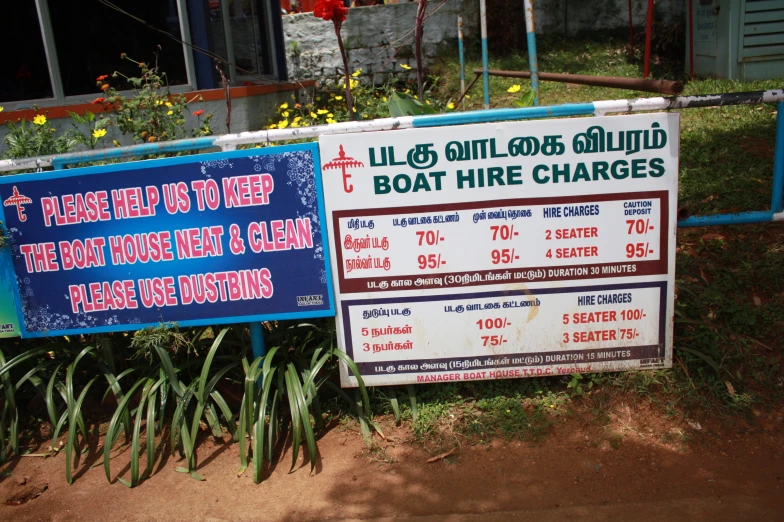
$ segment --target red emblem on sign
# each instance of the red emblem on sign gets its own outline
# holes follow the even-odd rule
[[[16,206],[19,220],[22,222],[26,221],[26,216],[24,213],[24,206],[22,205],[32,204],[32,200],[26,196],[20,195],[18,190],[15,185],[13,188],[13,195],[4,201],[3,204],[6,207],[12,206]]]
[[[322,166],[325,170],[334,169],[341,169],[343,177],[344,192],[349,193],[353,191],[353,185],[348,184],[348,180],[352,175],[346,172],[346,168],[357,167],[364,167],[363,163],[352,158],[346,156],[342,144],[339,147],[339,157]]]

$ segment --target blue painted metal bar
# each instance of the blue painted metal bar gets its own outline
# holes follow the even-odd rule
[[[683,220],[678,220],[678,228],[706,226],[733,225],[773,222],[773,211],[769,210],[767,211],[754,211],[738,213],[724,214],[719,214],[704,216],[693,216]]]
[[[777,118],[775,144],[774,169],[773,176],[772,201],[771,206],[772,211],[776,213],[784,211],[783,205],[784,193],[784,102],[777,103]]]
[[[535,24],[533,0],[524,0],[526,29],[527,35],[527,42],[529,58],[529,69],[531,77],[531,87],[535,93],[534,106],[539,106],[540,100],[540,93],[538,69],[535,35]]]
[[[484,110],[488,110],[490,106],[489,89],[489,73],[488,75],[489,65],[487,36],[486,13],[486,0],[480,0],[480,15],[481,37],[482,54],[483,74]]]
[[[266,354],[266,350],[261,322],[253,322],[249,323],[251,343],[253,358],[255,359]]]
[[[420,116],[414,117],[412,124],[416,128],[478,123],[499,121],[532,119],[552,117],[561,117],[583,115],[592,115],[595,109],[593,103],[578,103],[554,106],[514,108],[497,109],[448,114]]]
[[[465,76],[464,53],[463,30],[463,23],[462,16],[458,14],[458,43],[460,71],[460,75],[461,93],[465,93]],[[464,111],[465,109],[465,99],[463,96],[462,105]]]
[[[126,159],[134,157],[171,152],[180,152],[212,148],[216,137],[204,137],[170,142],[151,143],[133,146],[108,149],[101,151],[88,151],[68,154],[52,159],[52,165],[56,171],[67,165],[85,162],[99,161],[113,159]]]

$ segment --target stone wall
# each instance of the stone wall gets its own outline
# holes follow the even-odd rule
[[[558,33],[565,33],[573,34],[581,31],[628,28],[628,0],[585,0],[581,1],[555,0],[535,1],[535,17],[537,34]],[[654,17],[657,22],[665,25],[684,24],[686,19],[686,0],[655,0]],[[636,31],[646,23],[647,15],[647,0],[632,0],[632,19]]]
[[[362,76],[379,84],[385,82],[391,72],[403,73],[400,63],[412,67],[407,74],[414,76],[416,67],[413,49],[413,32],[418,3],[414,2],[407,3],[351,8],[341,32],[349,59],[349,73],[362,67]],[[312,12],[283,16],[283,29],[286,46],[288,74],[290,78],[305,79],[330,79],[343,74],[343,65],[332,23],[316,18]],[[436,10],[438,1],[430,0],[423,38],[423,52],[425,64],[429,64],[443,46],[457,47],[457,15],[462,14],[464,21],[464,33],[466,38],[479,37],[478,0],[449,0]]]
[[[350,73],[362,67],[362,76],[382,84],[391,72],[403,73],[400,64],[406,64],[412,68],[408,74],[414,77],[416,64],[413,55],[413,34],[417,2],[350,8],[342,33],[349,60]],[[343,66],[332,24],[317,18],[311,12],[283,16],[283,26],[289,78],[331,79],[343,74]],[[624,28],[628,26],[628,0],[540,0],[535,3],[536,34],[573,34],[580,31]],[[425,64],[429,64],[444,45],[457,53],[457,14],[463,14],[465,39],[479,38],[479,0],[448,0],[426,20],[423,42]],[[686,0],[657,0],[655,10],[656,23],[668,25],[685,23]],[[637,30],[645,24],[647,13],[647,0],[632,0],[633,22]],[[430,0],[428,12],[432,14],[439,2]]]

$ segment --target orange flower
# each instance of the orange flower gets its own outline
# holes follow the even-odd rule
[[[193,112],[193,115],[198,117],[204,114],[204,110],[203,110],[200,109]]]
[[[105,102],[105,98],[102,97],[98,97],[92,101],[92,104],[101,104]]]
[[[110,76],[105,74],[100,76],[95,80],[98,82],[102,82],[108,78]]]
[[[156,138],[155,136],[151,136],[146,140],[149,142],[153,142],[157,139]]]
[[[101,90],[105,92],[106,92],[109,87],[110,87],[108,83],[101,85]]]

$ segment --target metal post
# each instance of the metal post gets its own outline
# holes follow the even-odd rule
[[[654,4],[654,0],[648,0],[647,24],[646,27],[646,43],[644,63],[644,78],[648,78],[650,70],[651,35],[652,29],[653,14]]]
[[[64,89],[60,72],[59,64],[49,10],[47,2],[42,0],[37,0],[36,4],[42,35],[52,89],[54,99],[62,103],[65,97]]]
[[[230,14],[228,4],[228,0],[221,0],[221,15],[224,32],[224,37],[226,48],[226,52],[227,60],[230,64],[229,69],[229,74],[232,85],[236,85],[236,77],[235,58],[233,44],[233,37],[231,27]]]
[[[266,354],[266,350],[261,322],[253,322],[249,323],[252,351],[254,359],[255,359]]]
[[[177,0],[176,5],[177,5],[180,28],[183,42],[183,49],[187,80],[192,89],[196,90],[198,87],[194,57],[191,47],[186,44],[191,44],[190,24],[190,20],[186,3],[186,0]]]
[[[465,92],[465,76],[464,53],[463,30],[463,23],[462,16],[458,14],[458,36],[459,52],[460,74],[461,93]],[[462,106],[465,111],[465,100],[463,98]]]
[[[784,210],[783,206],[784,192],[784,102],[778,102],[777,107],[777,118],[775,144],[773,180],[773,188],[771,209],[775,213],[780,213]]]
[[[487,72],[489,68],[488,59],[487,30],[486,17],[486,0],[480,0],[480,17],[481,35],[482,55],[483,71],[484,109],[489,109],[490,105],[489,90],[489,76]]]
[[[531,86],[535,93],[534,106],[538,106],[540,96],[538,70],[535,37],[535,26],[533,0],[524,0],[525,12],[525,20],[526,26],[529,61],[529,68],[531,76]]]
[[[693,0],[688,0],[688,21],[689,49],[688,48],[689,55],[689,75],[693,80],[694,74],[694,45],[693,34],[694,28],[693,5]]]
[[[634,33],[632,11],[632,5],[631,0],[628,0],[629,39],[629,57],[630,63],[634,63]]]

